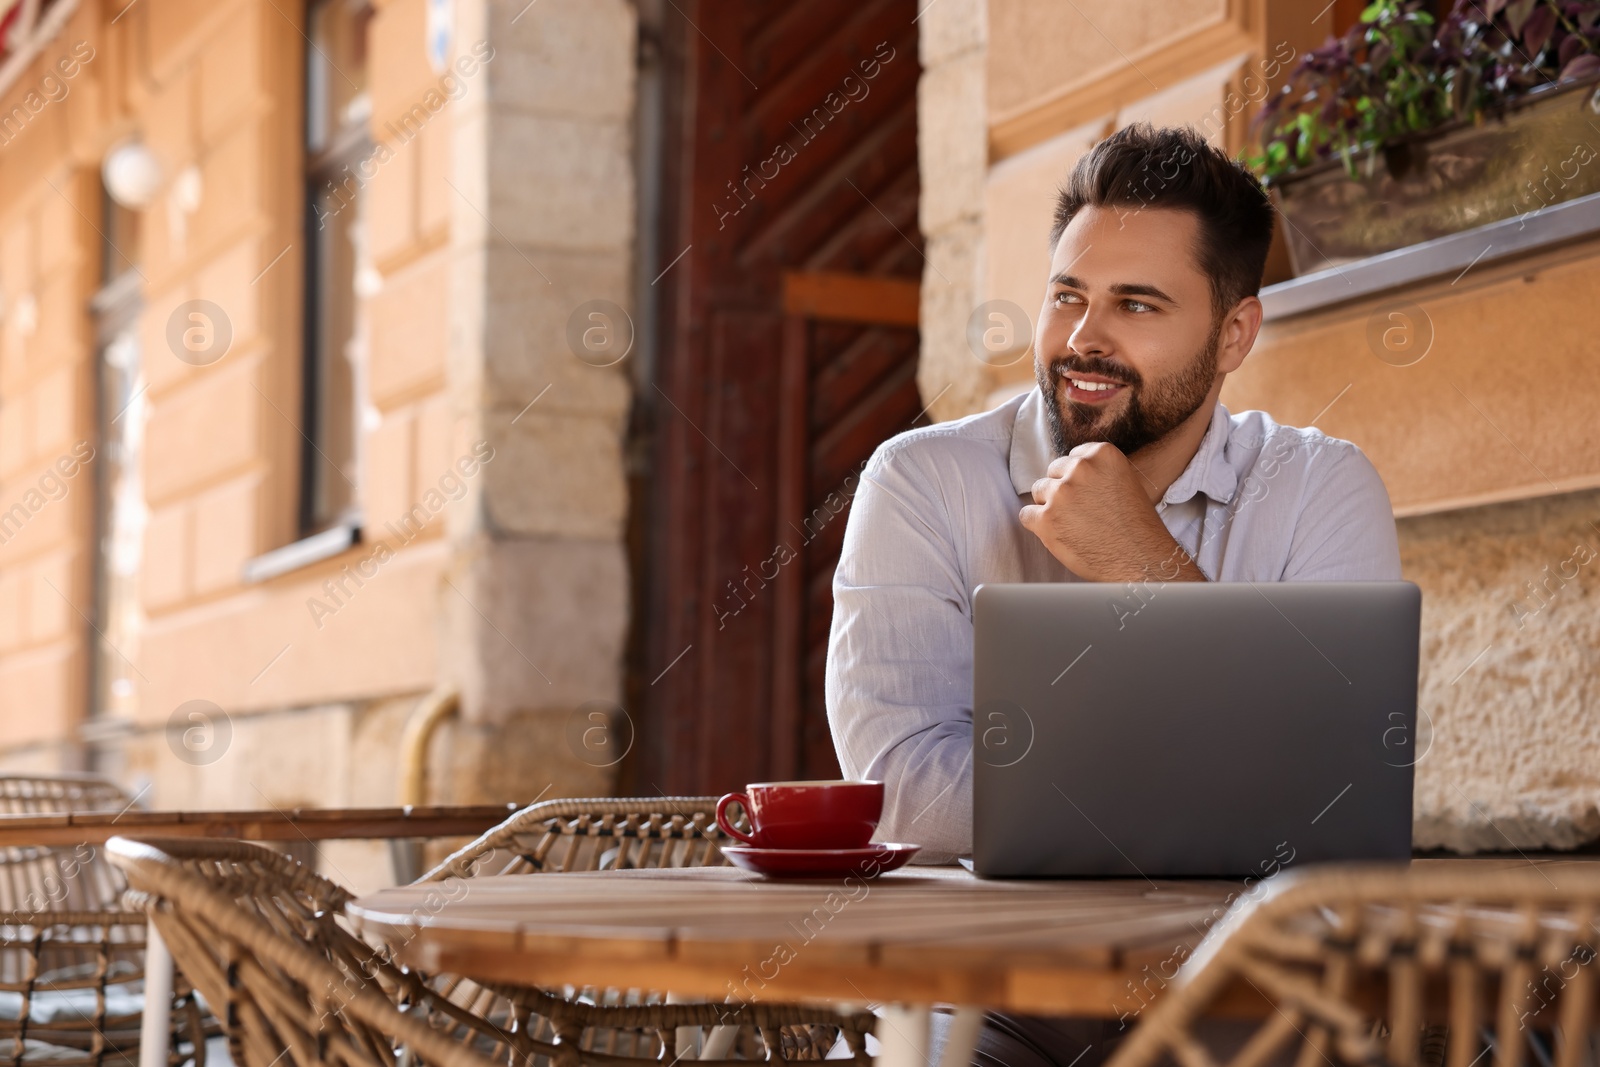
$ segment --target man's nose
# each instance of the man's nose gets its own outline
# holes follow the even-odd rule
[[[1090,304],[1079,318],[1068,338],[1069,350],[1080,355],[1104,355],[1112,348],[1106,327],[1105,314]]]

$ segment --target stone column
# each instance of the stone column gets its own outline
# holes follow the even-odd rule
[[[926,256],[921,299],[921,347],[917,384],[934,420],[940,421],[982,410],[989,383],[986,366],[969,349],[966,338],[967,321],[983,299],[984,186],[988,167],[986,70],[987,56],[987,0],[939,0],[922,4],[918,21],[920,58],[923,68],[918,94],[918,124],[921,195],[919,224],[925,239]]]
[[[483,441],[493,452],[448,524],[451,559],[441,597],[442,676],[462,689],[461,721],[449,732],[449,799],[536,794],[549,782],[552,796],[606,790],[616,771],[605,758],[574,753],[568,730],[575,708],[615,705],[622,693],[628,602],[624,441],[631,390],[627,373],[631,265],[636,226],[632,143],[637,20],[627,0],[456,0],[456,51],[492,46],[484,93],[470,94],[457,104],[452,162],[450,383],[457,456]]]

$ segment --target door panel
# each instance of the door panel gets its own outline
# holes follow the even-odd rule
[[[648,474],[636,501],[636,565],[643,568],[631,702],[639,736],[623,787],[643,794],[719,792],[752,780],[838,775],[822,698],[832,579],[857,474],[878,443],[918,422],[922,407],[915,384],[918,332],[885,310],[886,322],[838,321],[826,306],[785,307],[785,273],[826,271],[848,291],[852,277],[918,283],[923,266],[917,211],[915,0],[799,0],[762,4],[679,0],[669,8],[664,47],[669,98],[661,265],[689,250],[661,282],[661,333],[654,385],[641,396],[641,435],[649,449]],[[844,316],[872,317],[873,300],[857,298]]]

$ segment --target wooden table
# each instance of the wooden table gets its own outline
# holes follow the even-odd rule
[[[360,898],[347,909],[357,927],[393,946],[401,962],[420,969],[523,984],[572,984],[654,989],[721,1000],[791,1001],[816,998],[890,1005],[878,1035],[885,1065],[927,1067],[927,1004],[964,1004],[952,1026],[944,1063],[966,1065],[983,1009],[1118,1018],[1142,1007],[1134,986],[1151,971],[1170,977],[1241,889],[1235,881],[982,881],[960,868],[911,868],[872,881],[770,882],[729,867],[482,878],[387,889]],[[1233,1009],[1248,1013],[1270,1010],[1256,998]]]
[[[359,898],[347,910],[355,925],[393,947],[400,961],[419,969],[527,985],[589,985],[660,990],[712,1000],[777,1002],[812,999],[883,1005],[878,1033],[883,1067],[928,1067],[928,1004],[959,1004],[939,1067],[968,1067],[985,1008],[1025,1013],[1131,1019],[1152,1001],[1244,888],[1242,882],[1139,880],[982,881],[960,868],[910,868],[871,881],[769,882],[732,868],[693,868],[479,878],[388,889]],[[1411,867],[1460,866],[1479,871],[1536,864],[1593,866],[1591,858],[1508,856],[1414,860]],[[1213,1014],[1258,1017],[1275,1009],[1246,983],[1213,1005]]]
[[[958,867],[910,868],[871,881],[769,882],[729,866],[483,878],[385,889],[360,898],[347,910],[358,927],[397,947],[402,962],[424,969],[525,984],[592,984],[722,997],[748,990],[769,1001],[810,998],[975,1003],[1022,1012],[1117,1016],[1129,977],[1197,943],[1240,887],[1236,882],[1114,880],[1102,881],[984,881]]]
[[[66,846],[103,843],[113,836],[186,836],[265,841],[279,841],[474,836],[498,824],[519,809],[516,804],[460,806],[421,806],[343,809],[278,809],[258,810],[81,812],[54,814],[0,814],[0,846]]]

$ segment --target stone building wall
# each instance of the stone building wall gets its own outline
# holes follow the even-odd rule
[[[462,435],[489,441],[504,461],[491,466],[450,524],[450,594],[445,601],[447,671],[460,682],[464,699],[464,730],[490,750],[506,743],[571,756],[561,739],[567,718],[587,704],[614,705],[621,699],[628,612],[628,565],[623,541],[628,499],[623,452],[631,390],[628,374],[634,211],[633,141],[636,15],[627,0],[549,0],[535,7],[496,0],[459,0],[456,19],[464,38],[493,40],[498,54],[486,94],[464,102],[455,131],[456,187],[451,228],[451,404]],[[457,762],[464,790],[474,776],[470,759]],[[596,775],[590,789],[603,789],[607,776]]]
[[[918,148],[921,189],[918,223],[925,241],[926,266],[921,293],[921,347],[917,384],[933,418],[941,421],[982,409],[989,385],[967,342],[967,322],[975,307],[983,300],[984,186],[988,166],[986,65],[988,24],[986,0],[945,0],[925,7],[919,19],[919,57],[924,68],[918,90]]]
[[[63,758],[61,741],[77,728],[83,699],[88,652],[76,610],[89,603],[87,562],[95,467],[92,453],[73,452],[81,444],[92,450],[93,384],[89,324],[82,310],[95,285],[98,264],[88,220],[96,210],[93,184],[73,172],[82,127],[93,122],[106,74],[106,44],[96,22],[82,11],[0,97],[0,115],[5,117],[0,147],[0,723],[7,745],[23,760],[51,766]]]
[[[305,256],[303,231],[303,9],[261,0],[113,5],[83,0],[68,26],[6,94],[8,109],[80,40],[93,47],[61,98],[0,150],[0,502],[23,498],[58,457],[95,434],[95,351],[89,303],[100,283],[100,163],[111,146],[137,136],[160,161],[163,187],[138,219],[139,360],[142,508],[132,620],[116,642],[131,681],[126,701],[91,720],[87,681],[94,594],[93,462],[0,546],[0,768],[50,770],[95,766],[157,808],[395,804],[402,730],[422,696],[449,687],[462,693],[461,713],[436,733],[429,758],[430,802],[517,801],[608,792],[616,770],[570,742],[569,718],[588,702],[614,702],[621,691],[627,611],[623,445],[631,389],[625,366],[577,358],[567,328],[581,303],[608,300],[624,329],[631,304],[635,15],[627,0],[456,0],[450,59],[477,54],[475,69],[449,86],[429,59],[426,0],[377,0],[368,38],[373,154],[357,169],[369,261],[358,277],[364,369],[359,545],[261,581],[246,578],[247,563],[295,541]],[[173,311],[195,298],[217,304],[233,332],[228,353],[206,367],[179,359],[166,338]],[[372,885],[387,870],[382,848],[338,844],[323,851],[348,882]],[[220,715],[199,754],[180,743],[196,700]],[[440,484],[473,451],[491,452],[456,500]]]
[[[1403,574],[1424,589],[1422,659],[1429,667],[1422,679],[1418,704],[1429,729],[1419,738],[1415,834],[1418,846],[1476,850],[1573,846],[1600,838],[1600,540],[1600,491],[1590,490],[1400,519]]]

